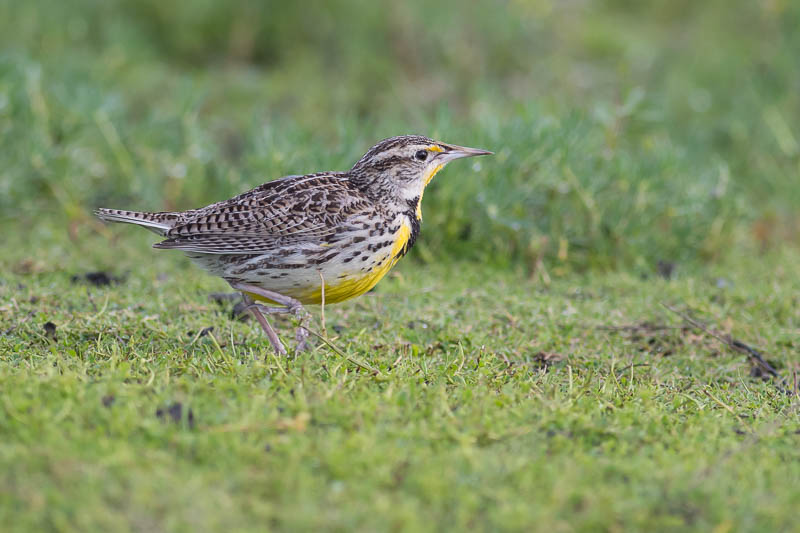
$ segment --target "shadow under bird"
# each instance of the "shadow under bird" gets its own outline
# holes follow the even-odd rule
[[[408,135],[385,139],[374,146],[348,171],[287,176],[264,184],[230,199],[204,207],[181,212],[140,212],[101,208],[95,214],[104,221],[129,223],[144,227],[166,237],[154,248],[179,250],[207,271],[222,278],[243,295],[250,311],[258,321],[277,353],[286,354],[286,350],[264,314],[293,313],[301,319],[297,332],[298,350],[303,350],[308,333],[302,325],[305,317],[304,304],[337,303],[360,295],[371,289],[413,245],[420,231],[422,198],[425,189],[435,175],[451,160],[489,154],[493,152],[443,143],[423,136]]]

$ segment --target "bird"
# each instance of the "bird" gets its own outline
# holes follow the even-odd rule
[[[285,176],[265,183],[235,197],[196,209],[176,212],[142,212],[98,207],[95,213],[102,221],[135,224],[161,235],[165,239],[154,244],[154,248],[182,251],[192,261],[211,274],[222,278],[236,291],[241,292],[248,309],[257,320],[277,353],[287,355],[286,349],[264,314],[291,313],[301,319],[296,333],[297,351],[305,349],[308,332],[304,327],[305,305],[338,303],[359,296],[372,289],[415,244],[421,229],[423,193],[435,175],[454,159],[493,154],[489,151],[444,143],[421,135],[403,135],[385,139],[374,145],[349,170]]]

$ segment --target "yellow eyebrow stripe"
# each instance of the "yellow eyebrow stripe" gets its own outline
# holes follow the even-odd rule
[[[442,152],[445,150],[440,147],[436,145],[432,145],[428,147],[428,150],[432,152]]]

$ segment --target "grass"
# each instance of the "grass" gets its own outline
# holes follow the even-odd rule
[[[316,2],[313,9],[281,3],[128,0],[0,1],[0,445],[0,529],[4,531],[325,530],[773,531],[795,530],[800,468],[797,374],[800,331],[798,142],[800,18],[797,2],[647,1]],[[152,210],[190,208],[220,200],[280,175],[349,167],[376,139],[401,133],[418,133],[498,152],[491,158],[452,164],[425,193],[423,234],[413,251],[373,293],[325,310],[327,333],[336,349],[317,342],[312,352],[287,360],[273,357],[255,323],[231,319],[231,306],[208,299],[225,285],[196,271],[182,256],[149,250],[153,235],[128,227],[104,227],[90,216],[96,206]],[[661,304],[677,308],[762,351],[786,381],[788,393],[754,374],[745,356],[684,322]],[[97,287],[84,278],[89,271],[106,271],[114,283]],[[278,330],[290,338],[293,324],[283,321]]]
[[[796,367],[800,321],[795,253],[776,255],[760,279],[749,274],[764,265],[757,259],[694,272],[681,271],[672,281],[620,273],[528,279],[521,274],[462,262],[427,266],[407,260],[375,291],[354,302],[326,308],[327,331],[346,356],[380,371],[369,373],[322,345],[289,361],[271,356],[256,323],[231,320],[229,307],[210,302],[208,294],[224,288],[220,282],[197,274],[185,259],[144,249],[151,236],[115,227],[111,247],[100,234],[82,242],[89,254],[54,264],[21,253],[5,265],[1,288],[3,326],[15,328],[0,338],[0,410],[0,522],[5,530],[208,530],[231,529],[424,530],[465,529],[620,530],[665,529],[761,531],[793,529],[800,478],[798,397],[780,393],[771,382],[753,378],[747,359],[665,311],[662,302],[687,310],[764,352],[790,382]],[[88,265],[134,265],[123,283],[101,288],[70,280]],[[610,330],[608,326],[641,325],[636,331]],[[49,338],[44,323],[55,324],[55,338]],[[145,252],[154,260],[136,261]]]

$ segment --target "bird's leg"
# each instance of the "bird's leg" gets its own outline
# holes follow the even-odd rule
[[[287,355],[286,349],[281,342],[278,336],[267,320],[261,312],[258,305],[254,304],[252,299],[248,295],[243,293],[242,295],[247,307],[245,308],[250,311],[259,323],[265,332],[272,346],[278,354],[285,356]]]
[[[267,314],[274,314],[293,313],[299,322],[296,332],[295,338],[297,342],[296,351],[301,352],[307,350],[307,340],[309,333],[305,325],[310,316],[308,312],[302,306],[293,308],[283,307],[271,307],[258,303],[252,303],[247,305],[246,309],[256,309],[260,312]]]
[[[306,348],[306,340],[309,334],[303,323],[308,319],[308,314],[298,300],[260,287],[244,283],[230,283],[234,289],[247,293],[255,294],[284,306],[285,308],[270,307],[255,303],[251,303],[247,306],[252,310],[257,311],[263,320],[263,322],[256,316],[269,337],[271,331],[273,335],[277,336],[261,314],[261,310],[271,314],[286,312],[294,314],[300,322],[296,332],[296,339],[298,343],[296,351],[304,351]],[[285,349],[277,351],[285,356]],[[274,341],[272,346],[275,347]],[[263,326],[266,322],[267,326]],[[272,336],[270,340],[272,343]]]
[[[295,312],[295,316],[299,319],[299,324],[297,328],[295,337],[297,342],[296,348],[297,352],[302,352],[307,350],[307,338],[309,337],[309,333],[305,326],[305,322],[309,319],[310,315],[303,307],[298,307]]]

